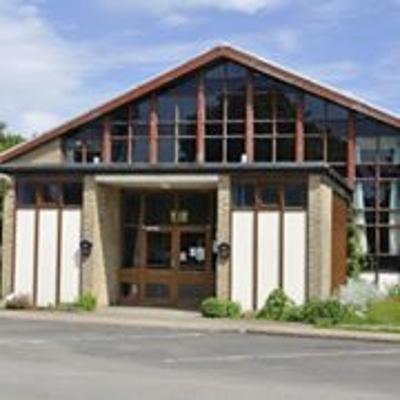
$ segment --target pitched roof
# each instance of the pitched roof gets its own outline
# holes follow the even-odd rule
[[[271,76],[311,93],[322,97],[396,127],[400,128],[400,117],[360,99],[346,94],[336,89],[318,82],[286,68],[249,53],[230,46],[226,45],[215,47],[184,63],[175,68],[168,71],[97,107],[29,141],[16,146],[0,154],[0,163],[4,163],[64,134],[70,130],[110,112],[116,108],[145,95],[165,85],[182,76],[192,72],[210,63],[222,58],[230,60]]]

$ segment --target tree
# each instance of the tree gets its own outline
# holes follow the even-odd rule
[[[0,121],[0,153],[18,144],[23,142],[25,139],[21,135],[14,133],[8,131],[5,123]],[[3,201],[7,183],[3,178],[0,182],[0,243],[1,241],[2,224],[3,218]]]
[[[356,214],[354,210],[352,210],[348,227],[348,248],[347,269],[347,273],[349,277],[357,279],[365,268],[367,262],[367,258],[365,252],[362,247],[361,243],[360,232],[359,228],[356,223]]]

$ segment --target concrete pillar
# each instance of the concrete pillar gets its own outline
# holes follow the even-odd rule
[[[225,242],[230,244],[231,235],[230,231],[231,193],[230,194],[231,186],[230,177],[226,175],[220,176],[217,191],[217,235],[216,235],[218,243]],[[217,297],[228,299],[230,298],[230,259],[224,261],[217,258],[216,273],[216,293]]]
[[[15,223],[14,219],[15,209],[15,186],[13,181],[5,181],[0,184],[4,185],[5,190],[3,202],[2,240],[1,267],[1,298],[11,293],[13,284],[12,279],[13,272],[12,274],[14,259],[14,249]]]
[[[97,184],[94,176],[86,176],[84,183],[83,210],[82,225],[82,238],[89,240],[93,243],[92,253],[88,259],[82,261],[82,293],[92,292],[97,298],[100,305],[106,305],[115,303],[117,299],[118,289],[117,272],[121,262],[121,244],[120,211],[121,207],[120,200],[120,190],[115,187]]]
[[[332,190],[323,180],[322,176],[310,175],[309,180],[308,211],[308,298],[316,297],[325,298],[330,295],[331,281],[332,229],[332,207],[333,195]]]

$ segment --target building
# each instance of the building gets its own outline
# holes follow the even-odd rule
[[[347,219],[353,196],[362,245],[370,259],[368,277],[384,283],[398,283],[400,274],[400,121],[397,116],[234,48],[217,47],[93,110],[0,156],[0,170],[8,179],[4,208],[2,284],[2,295],[12,292],[29,293],[38,306],[73,301],[82,291],[95,293],[101,304],[142,304],[186,307],[195,305],[200,299],[213,294],[240,301],[245,309],[259,309],[272,289],[282,287],[297,303],[314,296],[325,297],[346,280]]]

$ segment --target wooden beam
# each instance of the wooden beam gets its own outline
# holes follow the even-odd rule
[[[349,118],[348,130],[347,151],[347,175],[348,183],[352,186],[354,185],[356,177],[356,126],[355,113],[350,111]]]
[[[197,92],[197,122],[196,145],[196,154],[197,152],[196,158],[198,163],[203,163],[205,160],[205,130],[206,108],[206,104],[205,91],[204,80],[202,76],[201,76],[198,83]]]
[[[296,143],[295,156],[296,162],[303,162],[305,153],[305,144],[304,113],[304,98],[300,93],[297,99],[296,112]]]
[[[112,143],[111,139],[112,133],[111,131],[112,127],[112,123],[110,115],[108,115],[104,118],[103,123],[103,147],[102,151],[103,153],[102,157],[104,162],[108,163],[112,161]]]
[[[252,74],[249,70],[247,74],[246,89],[246,119],[245,142],[245,149],[247,158],[247,162],[249,163],[253,162],[254,158],[254,92]]]
[[[151,99],[150,108],[150,156],[149,154],[151,164],[156,164],[158,159],[158,149],[157,144],[158,136],[158,126],[157,103],[157,99],[156,95],[152,95]]]

